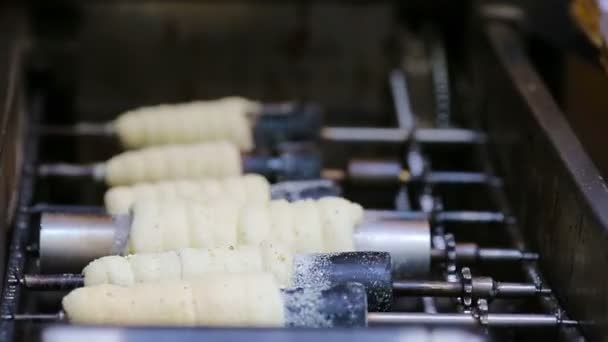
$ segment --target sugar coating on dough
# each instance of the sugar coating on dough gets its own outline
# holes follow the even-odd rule
[[[248,174],[243,176],[214,179],[203,179],[164,181],[155,183],[139,183],[134,185],[113,187],[106,191],[104,198],[105,208],[109,214],[116,215],[128,213],[136,199],[140,200],[147,198],[162,201],[181,199],[202,202],[209,202],[224,198],[237,200],[241,203],[265,203],[270,201],[270,184],[264,177],[256,174]]]
[[[87,324],[136,325],[199,326],[244,326],[277,327],[284,326],[284,306],[279,287],[271,274],[262,273],[245,273],[235,274],[215,273],[195,281],[172,281],[136,284],[128,287],[106,284],[85,287],[73,290],[62,300],[63,308],[71,322]]]
[[[252,129],[249,118],[253,114],[259,113],[262,107],[259,103],[239,97],[227,97],[218,100],[206,101],[198,101],[176,104],[166,104],[143,107],[128,111],[120,115],[114,122],[114,127],[121,142],[128,149],[138,148],[155,145],[180,144],[223,140],[232,142],[243,151],[250,151],[253,147]]]
[[[113,157],[105,163],[105,176],[106,182],[109,186],[130,185],[145,182],[156,182],[166,180],[232,177],[240,175],[242,171],[241,155],[234,144],[223,142],[212,142],[187,145],[169,145],[152,147],[124,152]]]

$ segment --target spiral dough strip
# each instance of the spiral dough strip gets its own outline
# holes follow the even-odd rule
[[[252,128],[248,117],[255,113],[259,113],[261,107],[259,103],[239,97],[227,97],[218,100],[208,101],[199,101],[177,104],[167,104],[144,107],[128,111],[118,117],[114,122],[114,128],[121,142],[126,148],[131,149],[155,145],[180,144],[223,140],[232,142],[243,151],[250,151],[253,147]]]
[[[190,145],[170,145],[153,147],[132,151],[127,151],[113,157],[103,165],[103,172],[107,184],[111,186],[128,185],[144,182],[156,182],[164,180],[193,179],[206,177],[211,178],[234,177],[242,174],[242,166],[240,153],[234,145],[226,142],[215,142]]]
[[[220,179],[209,179],[166,181],[155,183],[141,183],[130,186],[122,186],[114,187],[106,191],[104,198],[106,211],[111,215],[127,214],[135,201],[147,198],[163,201],[182,199],[200,202],[208,202],[224,198],[233,199],[241,203],[252,202],[265,203],[270,201],[270,185],[264,177],[254,174],[250,174],[239,177],[231,177]]]

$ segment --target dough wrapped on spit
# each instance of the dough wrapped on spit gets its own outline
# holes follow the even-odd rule
[[[265,203],[270,201],[270,185],[266,178],[256,174],[248,174],[240,177],[229,177],[221,179],[210,179],[165,181],[154,183],[140,183],[130,186],[120,186],[112,188],[105,192],[104,200],[106,211],[111,215],[127,214],[135,201],[147,198],[163,201],[179,199],[207,202],[223,198],[233,199],[241,203],[252,202]]]
[[[214,142],[189,145],[172,145],[152,147],[134,151],[127,151],[113,157],[103,164],[100,172],[109,186],[128,185],[144,182],[156,182],[166,180],[230,177],[242,175],[242,163],[240,154],[235,145],[227,142]]]
[[[174,281],[181,280],[190,281],[205,277],[211,273],[229,273],[268,272],[274,276],[279,285],[286,287],[290,286],[293,272],[293,253],[280,244],[265,242],[258,246],[220,247],[216,248],[198,249],[187,248],[169,252],[136,254],[125,256],[108,256],[97,259],[88,264],[83,271],[85,286],[108,284],[127,286],[147,282]]]
[[[241,245],[256,245],[264,241],[276,241],[287,246],[295,253],[318,252],[338,252],[354,250],[354,230],[363,217],[363,208],[359,205],[339,197],[327,197],[317,200],[303,200],[290,203],[283,200],[272,201],[267,203],[248,203],[240,206],[236,201],[220,200],[209,203],[202,203],[180,200],[161,202],[148,199],[136,201],[133,207],[132,221],[127,249],[131,253],[144,253],[168,251],[189,247],[198,248],[227,247]]]
[[[167,104],[143,107],[125,112],[115,120],[113,126],[121,142],[126,148],[131,149],[155,145],[192,143],[210,141],[229,141],[235,144],[241,151],[249,151],[253,148],[252,125],[250,118],[261,110],[261,104],[241,97],[227,97],[218,100],[206,101],[199,101],[177,104]]]
[[[271,274],[262,273],[247,273],[231,274],[219,273],[208,275],[196,281],[173,281],[137,284],[129,287],[105,284],[75,289],[64,297],[62,304],[69,320],[74,323],[90,324],[184,326],[240,326],[279,327],[285,325],[285,312],[283,300],[279,287]]]

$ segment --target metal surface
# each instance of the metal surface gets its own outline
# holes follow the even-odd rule
[[[19,211],[15,218],[15,223],[13,227],[5,273],[5,280],[0,307],[0,315],[4,316],[13,314],[17,310],[21,296],[21,288],[19,281],[23,274],[27,255],[25,251],[30,235],[30,216],[24,211]],[[33,175],[30,173],[25,173],[21,180],[19,187],[19,197],[18,208],[26,208],[31,204],[35,182]],[[23,168],[26,170],[33,169],[38,157],[38,137],[29,130],[26,136],[27,138],[24,153],[24,163]],[[14,322],[3,320],[0,323],[0,340],[4,341],[8,341],[13,338],[14,330]],[[39,101],[33,101],[30,108],[29,118],[33,120],[37,120],[41,114],[40,99],[36,99]]]
[[[608,307],[605,302],[608,297],[608,278],[598,275],[598,266],[608,263],[605,247],[608,243],[608,187],[563,116],[563,114],[534,70],[523,49],[523,45],[512,30],[500,24],[488,25],[487,31],[492,45],[501,63],[500,67],[487,82],[490,86],[486,91],[493,94],[517,94],[519,100],[508,103],[495,96],[489,99],[490,106],[487,110],[496,113],[483,119],[494,140],[490,147],[497,170],[503,177],[508,198],[521,223],[528,241],[545,257],[540,260],[555,293],[572,317],[589,323],[582,326],[589,338],[595,340],[605,340],[608,336]],[[555,301],[546,300],[542,304],[550,308],[559,307]],[[529,277],[539,277],[539,272],[534,269],[527,269]],[[576,339],[577,331],[566,331],[567,338]]]
[[[349,161],[347,168],[347,174],[348,180],[352,182],[369,183],[373,183],[377,182],[382,183],[397,183],[405,181],[409,178],[409,173],[403,169],[403,167],[398,160],[383,159],[385,160],[375,159],[362,160],[360,159],[354,159]]]
[[[45,213],[41,215],[39,249],[41,270],[46,273],[74,272],[78,273],[91,261],[102,256],[111,255],[118,229],[115,220],[111,217],[106,215]]]
[[[407,141],[413,134],[413,140],[422,144],[478,144],[486,142],[486,136],[482,132],[465,129],[451,128],[425,128],[417,129],[413,132],[400,128],[381,128],[359,127],[324,127],[321,131],[321,137],[327,140],[349,142],[372,142],[395,143],[402,143]]]
[[[403,71],[397,69],[392,71],[391,72],[389,78],[394,105],[397,115],[398,127],[410,131],[414,130],[415,119],[410,100],[406,77]]]
[[[532,297],[540,295],[547,295],[552,292],[548,289],[540,289],[534,284],[495,282],[492,278],[484,277],[472,277],[472,294],[473,298],[513,298]],[[410,281],[402,280],[393,282],[394,295],[399,296],[418,296],[441,297],[458,297],[464,294],[463,284],[459,282],[433,281]]]
[[[555,328],[559,326],[576,326],[579,322],[568,320],[560,320],[557,316],[537,314],[488,314],[482,318],[478,318],[470,314],[451,314],[403,313],[368,313],[368,324],[373,325],[430,325],[447,326],[451,325],[462,326],[475,326],[480,325],[492,327],[515,328],[523,328],[538,327]]]
[[[399,128],[387,128],[341,127],[324,127],[321,131],[321,137],[326,140],[349,142],[374,142],[397,143],[403,143],[410,137],[410,130]]]
[[[431,241],[430,226],[427,220],[395,221],[397,220],[380,220],[378,221],[365,221],[359,225],[355,233],[355,248],[359,251],[383,251],[391,254],[393,274],[396,279],[407,278],[426,275],[429,272],[431,263]]]

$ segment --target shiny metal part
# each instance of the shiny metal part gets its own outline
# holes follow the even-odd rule
[[[78,272],[92,260],[99,257],[112,254],[112,250],[116,249],[117,223],[112,217],[105,215],[81,214],[43,213],[41,219],[39,250],[41,271],[45,273]]]
[[[468,243],[456,243],[454,254],[456,262],[466,264],[477,262],[509,262],[532,261],[538,260],[539,256],[537,253],[525,252],[517,249],[501,248],[484,248],[480,247],[475,243]],[[447,251],[440,249],[432,249],[432,259],[438,261],[443,261],[448,259]]]
[[[34,128],[42,135],[50,135],[73,136],[116,136],[116,131],[113,122],[82,122],[69,126],[47,125],[40,125]]]
[[[424,144],[482,144],[486,142],[487,138],[485,134],[481,132],[467,129],[451,128],[425,128],[423,129],[417,129],[414,133],[414,140],[419,143]]]
[[[380,220],[376,221],[364,221],[360,225],[355,233],[355,248],[359,251],[382,251],[390,253],[392,261],[393,276],[397,278],[410,278],[428,274],[431,262],[431,241],[430,226],[428,220],[411,220],[407,221],[387,220]]]
[[[415,116],[412,109],[405,73],[402,70],[397,69],[390,71],[389,79],[394,105],[396,109],[397,119],[400,128],[405,129],[410,131],[414,129],[415,123]]]
[[[321,129],[321,137],[326,140],[350,142],[373,142],[396,143],[402,143],[412,139],[417,142],[423,144],[483,144],[487,139],[486,135],[477,131],[465,129],[451,128],[426,128],[416,129],[413,133],[406,129],[398,128],[390,128],[386,127],[382,128],[358,127],[330,127],[328,126]]]
[[[396,143],[402,143],[407,141],[410,136],[410,132],[408,129],[396,128],[388,128],[354,127],[324,127],[321,131],[321,137],[326,140],[350,142],[373,142]]]
[[[410,177],[409,172],[406,171],[398,160],[383,159],[352,159],[347,166],[347,176],[350,181],[364,183],[373,183],[377,182],[386,183],[397,183],[409,181]]]
[[[80,274],[64,273],[66,274],[43,275],[37,274],[27,274],[20,280],[20,284],[31,290],[41,290],[45,291],[50,290],[69,290],[78,287],[84,286],[84,276]]]
[[[41,164],[38,168],[38,175],[41,177],[57,176],[62,177],[82,177],[91,178],[97,181],[102,181],[105,177],[105,163],[87,164],[52,163],[47,164]]]
[[[553,315],[533,314],[487,314],[483,322],[471,314],[463,313],[450,314],[406,313],[399,313],[368,313],[368,324],[372,326],[397,325],[430,325],[434,326],[438,325],[443,326],[451,325],[462,326],[474,326],[479,325],[491,327],[517,328],[540,327],[575,326],[579,323],[573,320],[562,320]]]

